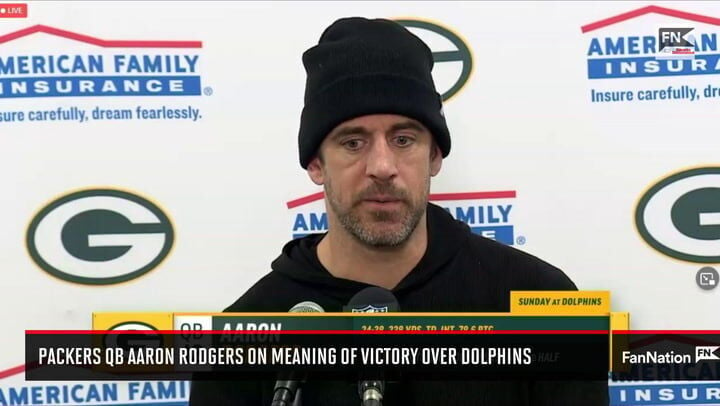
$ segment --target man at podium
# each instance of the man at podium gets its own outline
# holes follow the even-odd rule
[[[318,44],[305,51],[302,59],[308,76],[298,139],[300,164],[315,184],[324,186],[329,232],[288,241],[268,274],[225,310],[232,312],[284,312],[303,301],[313,301],[326,311],[340,311],[356,293],[372,285],[391,291],[404,312],[509,312],[510,290],[577,290],[573,282],[559,269],[531,255],[473,233],[467,225],[455,219],[442,208],[428,202],[431,178],[440,172],[443,160],[451,151],[451,140],[440,97],[432,79],[433,57],[428,46],[398,23],[384,19],[343,18],[330,25],[322,34]],[[528,382],[429,381],[389,383],[384,391],[383,405],[520,405],[547,406],[607,405],[607,382],[586,385]],[[190,405],[271,405],[274,382],[227,382],[194,381]],[[358,387],[344,382],[306,382],[301,386],[304,405],[358,405]]]

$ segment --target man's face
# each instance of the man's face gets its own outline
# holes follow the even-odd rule
[[[426,209],[431,177],[439,172],[442,160],[441,153],[433,142],[430,132],[419,122],[400,115],[379,114],[359,117],[345,122],[333,129],[320,146],[318,156],[308,165],[308,172],[314,183],[324,185],[329,215],[337,219],[338,223],[359,241],[374,247],[392,247],[402,245],[415,229]]]

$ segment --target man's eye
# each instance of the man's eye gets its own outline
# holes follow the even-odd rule
[[[355,150],[359,149],[362,145],[362,141],[358,139],[351,139],[344,142],[342,145],[351,150]]]
[[[410,145],[413,141],[412,137],[406,136],[401,136],[403,135],[395,137],[395,144],[402,147]]]

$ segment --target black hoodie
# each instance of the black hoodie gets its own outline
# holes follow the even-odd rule
[[[427,211],[428,247],[420,262],[392,291],[404,312],[509,312],[511,290],[577,290],[576,286],[562,271],[531,255],[472,233],[466,224],[456,220],[442,208],[429,203]],[[272,263],[272,271],[260,280],[225,311],[230,312],[285,312],[303,300],[316,302],[328,312],[339,312],[357,292],[371,285],[332,276],[319,261],[315,247],[325,235],[311,235],[286,243],[280,256]],[[383,405],[474,405],[522,406],[607,405],[607,383],[560,383],[446,381],[440,382],[397,382],[387,387]],[[191,405],[271,405],[273,382],[208,382],[194,381],[191,393]],[[358,406],[357,386],[343,382],[306,382],[302,388],[303,406]]]

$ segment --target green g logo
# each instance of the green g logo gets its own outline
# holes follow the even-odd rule
[[[162,347],[163,340],[161,335],[154,333],[157,329],[149,324],[138,321],[130,321],[121,323],[109,328],[110,331],[137,331],[137,334],[109,334],[104,336],[104,344],[105,348],[122,348],[127,351],[132,348],[158,348]]]
[[[441,94],[443,101],[446,101],[461,90],[469,80],[473,66],[472,54],[467,44],[458,35],[447,28],[427,21],[412,19],[397,19],[396,22],[402,25],[425,42],[432,49],[434,62],[433,77],[436,87]]]
[[[52,202],[40,210],[32,220],[27,232],[26,243],[30,256],[39,267],[53,276],[70,282],[93,285],[104,285],[124,282],[138,277],[157,267],[169,253],[173,244],[174,234],[170,220],[157,206],[142,197],[123,191],[108,189],[90,189],[69,194]]]
[[[656,183],[643,195],[638,204],[635,216],[637,229],[644,240],[657,251],[674,258],[695,263],[720,263],[720,167],[706,167],[676,173]]]

